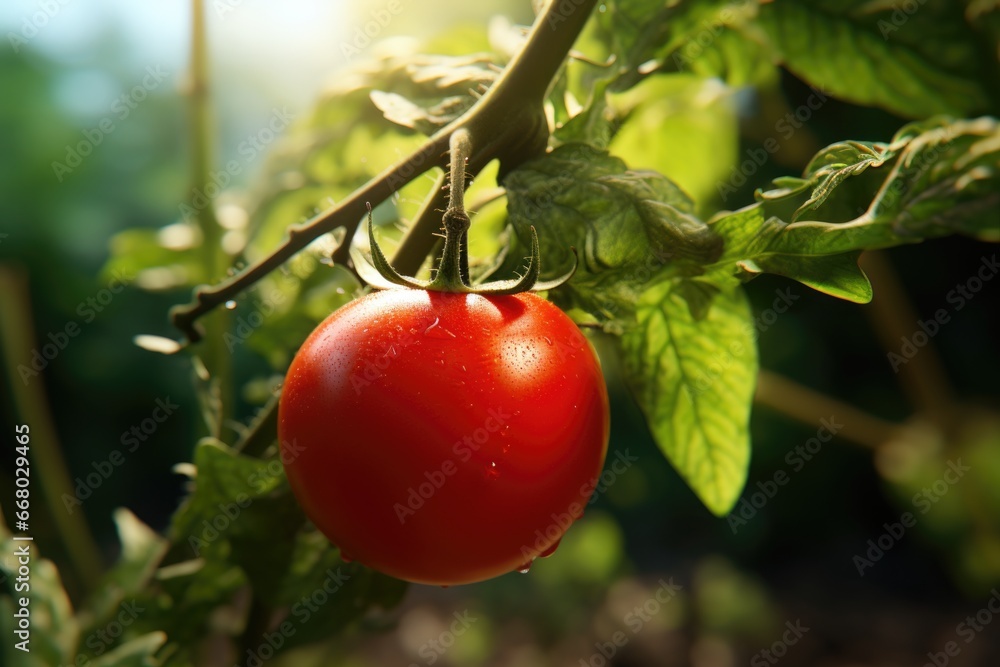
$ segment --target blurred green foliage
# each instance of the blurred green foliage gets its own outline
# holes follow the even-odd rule
[[[858,660],[878,630],[842,627],[816,608],[848,609],[872,619],[897,604],[920,605],[916,621],[951,628],[1000,581],[1000,430],[997,419],[996,283],[988,283],[932,338],[952,387],[939,387],[959,415],[945,427],[931,423],[908,403],[910,376],[893,374],[867,310],[794,285],[792,310],[755,331],[761,364],[908,428],[873,453],[836,439],[737,531],[709,514],[661,454],[625,387],[629,367],[618,364],[611,341],[598,338],[613,399],[612,452],[629,449],[640,461],[601,494],[552,559],[539,561],[530,572],[454,591],[414,590],[395,616],[369,609],[398,605],[404,586],[356,565],[344,565],[322,537],[306,529],[281,477],[267,472],[275,452],[258,459],[235,451],[254,415],[270,399],[295,348],[316,323],[355,294],[359,286],[349,272],[325,263],[332,240],[319,241],[227,310],[238,404],[223,440],[195,443],[205,429],[191,385],[197,371],[186,358],[154,355],[131,344],[135,334],[174,335],[164,315],[208,277],[199,258],[197,229],[178,209],[189,193],[184,102],[173,89],[160,88],[60,182],[51,167],[99,121],[59,105],[53,92],[68,68],[28,48],[19,54],[0,49],[1,128],[0,165],[0,198],[7,212],[0,236],[0,262],[29,276],[34,312],[19,315],[34,324],[37,342],[75,320],[82,331],[42,374],[73,483],[88,476],[166,396],[180,406],[82,505],[110,567],[102,581],[79,581],[50,516],[64,507],[35,508],[31,528],[44,559],[34,560],[37,661],[26,663],[5,643],[4,664],[70,664],[83,654],[91,665],[208,664],[216,642],[234,640],[236,661],[259,649],[262,633],[274,630],[267,609],[291,609],[341,567],[348,576],[334,603],[296,629],[285,663],[380,664],[379,642],[399,660],[426,660],[420,650],[453,609],[473,608],[480,619],[444,659],[455,664],[574,664],[621,627],[631,607],[651,598],[661,577],[676,576],[685,588],[622,653],[622,664],[665,664],[718,640],[742,658],[771,643],[789,617],[809,613],[828,620],[827,636],[863,646],[840,651]],[[586,140],[637,169],[654,169],[681,186],[678,208],[707,220],[717,209],[752,204],[754,190],[788,174],[809,178],[809,160],[820,147],[848,139],[887,142],[907,120],[941,112],[962,116],[998,112],[995,82],[999,12],[985,3],[935,3],[897,27],[890,7],[858,17],[856,3],[763,3],[758,17],[755,3],[635,2],[606,3],[576,46],[588,59],[570,62],[553,95],[554,143]],[[396,46],[365,74],[341,76],[282,140],[269,147],[264,179],[223,193],[217,203],[235,262],[253,262],[272,250],[288,228],[341,198],[422,141],[399,120],[426,131],[463,103],[464,87],[490,70],[448,59],[414,59],[413,47]],[[948,290],[965,283],[994,248],[963,237],[894,249],[888,255],[921,321],[948,304]],[[764,409],[755,411],[750,430],[755,444],[744,498],[788,464],[787,453],[814,435],[819,424],[797,425]],[[429,42],[425,52],[454,56],[475,53],[503,65],[519,30],[466,28]],[[381,241],[391,250],[431,185],[423,178],[374,211]],[[475,258],[485,264],[507,239],[504,200],[483,205],[470,238]],[[918,525],[860,579],[851,560],[893,521],[917,507]],[[193,554],[189,540],[221,517],[255,473],[265,480],[237,521]],[[782,117],[810,102],[812,85],[828,92],[830,98],[772,152]],[[746,285],[750,308],[762,314],[791,282],[765,274]],[[131,284],[89,322],[79,306],[105,289],[117,271]],[[94,640],[135,595],[144,610],[120,638]],[[114,66],[124,47],[111,45],[99,61],[124,91],[143,69]],[[720,189],[755,150],[774,154],[730,192]],[[952,459],[971,466],[969,475],[940,495],[933,490]],[[0,626],[9,638],[11,569],[4,563]],[[995,208],[981,209],[977,230],[987,237],[999,229]],[[482,174],[469,199],[498,185],[493,168]],[[0,407],[5,434],[20,420],[11,400]],[[915,659],[937,647],[918,638],[905,645]],[[924,516],[914,498],[928,488],[938,498]],[[17,369],[7,368],[5,397],[19,390]],[[14,488],[8,456],[0,464],[2,488]],[[213,482],[191,484],[189,460]],[[788,664],[807,664],[824,649],[815,646]],[[454,89],[441,85],[441,75],[457,71]],[[899,29],[883,40],[879,20]],[[248,325],[254,314],[266,313],[263,326]],[[683,630],[690,643],[669,643]]]

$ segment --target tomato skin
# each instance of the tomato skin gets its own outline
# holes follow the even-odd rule
[[[374,569],[412,582],[445,585],[477,582],[517,569],[555,546],[573,520],[582,514],[604,463],[609,435],[608,397],[596,354],[574,323],[559,308],[530,293],[499,297],[414,290],[390,290],[367,295],[334,312],[307,338],[289,367],[279,408],[279,434],[287,477],[307,516],[343,553]]]

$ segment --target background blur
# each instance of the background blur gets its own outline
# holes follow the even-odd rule
[[[747,285],[758,313],[767,313],[779,292],[794,295],[788,313],[760,321],[761,366],[828,395],[814,401],[802,390],[771,381],[753,419],[754,453],[745,500],[766,489],[778,470],[790,477],[772,496],[744,507],[743,522],[713,518],[664,460],[607,361],[614,424],[609,459],[626,450],[639,461],[614,478],[551,560],[539,561],[527,576],[512,574],[484,584],[442,590],[413,585],[402,607],[325,648],[323,656],[344,665],[698,665],[772,664],[762,649],[789,665],[922,665],[952,640],[962,648],[948,665],[995,665],[1000,657],[1000,622],[986,606],[1000,583],[1000,408],[997,304],[1000,282],[994,275],[959,310],[947,295],[970,280],[997,249],[965,239],[951,238],[886,252],[870,264],[877,300],[869,306],[852,305],[768,275]],[[13,398],[30,382],[43,386],[71,479],[87,476],[164,398],[179,406],[71,516],[89,525],[109,564],[117,549],[111,512],[126,506],[152,527],[163,530],[182,496],[182,478],[171,469],[189,458],[201,425],[188,360],[142,351],[130,342],[137,333],[177,337],[167,322],[168,307],[189,300],[189,288],[148,290],[133,275],[119,292],[105,266],[123,230],[171,226],[188,192],[190,154],[184,96],[190,32],[188,3],[113,0],[40,3],[16,0],[0,6],[0,251],[6,331],[33,332],[32,349],[58,339],[72,321],[80,329],[35,378],[18,372],[31,358],[6,359],[0,418],[4,440],[25,417]],[[247,157],[239,148],[280,109],[300,117],[349,64],[342,46],[379,3],[222,0],[207,4],[216,164]],[[799,171],[815,149],[840,139],[888,140],[904,119],[834,101],[819,108],[788,146],[724,203],[741,207],[770,177]],[[450,3],[410,1],[382,34],[431,39],[455,21],[479,32],[500,7],[514,23],[530,23],[528,3]],[[762,139],[774,121],[748,91],[727,90],[733,165]],[[80,590],[54,526],[53,512],[36,505],[32,528],[39,550],[57,563],[70,593]],[[897,375],[881,342],[888,338],[893,353],[942,307],[951,318]],[[856,562],[908,510],[918,521],[860,576]],[[804,459],[785,458],[818,434],[822,419],[844,422],[844,432]],[[238,194],[260,186],[269,160],[262,150],[229,185]],[[260,354],[241,347],[233,362],[248,384],[263,365]],[[787,74],[779,88],[790,108],[803,104],[812,91]],[[56,168],[88,132],[100,138],[69,172]],[[13,454],[0,456],[0,503],[8,504]],[[711,150],[718,136],[689,132],[688,154]],[[960,459],[972,469],[955,483],[941,484],[948,462]],[[13,306],[15,278],[26,278],[31,310]],[[453,612],[466,612],[476,620],[448,641]],[[958,625],[978,613],[982,628],[967,644]],[[650,603],[670,580],[684,587],[669,603]],[[933,408],[955,404],[947,428],[933,425]],[[256,406],[251,385],[236,419],[245,421]],[[912,499],[924,487],[932,490],[929,510]],[[885,440],[886,422],[908,425]],[[874,416],[872,423],[846,409],[845,403]],[[906,373],[919,366],[923,383]]]

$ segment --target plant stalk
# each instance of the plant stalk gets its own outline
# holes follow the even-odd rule
[[[191,147],[191,193],[208,191],[211,167],[213,163],[213,128],[209,86],[207,41],[204,0],[192,0],[192,35],[189,86],[190,139]],[[207,414],[215,414],[217,418],[214,423],[207,424],[209,434],[221,439],[221,430],[232,414],[231,358],[223,340],[231,319],[226,312],[215,312],[206,322],[207,339],[201,353],[202,360],[210,373],[209,395],[218,404]],[[202,234],[202,261],[213,281],[225,276],[230,259],[222,249],[222,229],[216,217],[214,203],[210,201],[202,207],[195,207],[197,224]]]
[[[875,449],[894,438],[902,427],[871,415],[857,408],[809,388],[781,375],[762,369],[759,372],[755,402],[787,416],[804,424],[815,427],[821,418],[831,417],[844,424],[843,431],[836,434],[840,437],[866,447]]]

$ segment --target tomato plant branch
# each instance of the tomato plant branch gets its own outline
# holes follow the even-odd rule
[[[392,264],[399,272],[409,275],[416,275],[428,254],[433,251],[439,240],[434,234],[441,226],[441,217],[448,203],[447,174],[442,173],[437,180],[431,193],[424,201],[409,230],[400,244],[392,260]]]
[[[367,204],[378,205],[400,188],[434,167],[444,165],[443,156],[455,131],[466,128],[477,151],[469,158],[468,173],[474,175],[493,159],[501,159],[501,174],[544,151],[547,144],[548,130],[543,105],[546,92],[598,0],[581,0],[567,9],[564,3],[550,2],[537,18],[522,49],[512,60],[496,82],[468,112],[429,138],[423,146],[364,185],[342,202],[301,225],[291,227],[286,241],[268,256],[217,286],[200,286],[195,290],[193,302],[171,309],[172,323],[194,344],[203,336],[195,325],[198,319],[232,298],[278,267],[321,235],[343,226],[346,230],[344,245],[333,254],[334,262],[344,263],[349,255],[349,246],[355,231],[365,215]],[[413,229],[410,233],[433,234],[426,224]],[[407,251],[427,245],[403,242]],[[416,261],[406,254],[406,264]],[[439,196],[436,191],[430,195],[431,201]]]
[[[903,427],[869,414],[855,407],[828,396],[773,372],[761,368],[755,398],[756,402],[804,424],[815,427],[821,418],[832,417],[844,425],[843,431],[837,435],[858,444],[874,449],[894,438]]]
[[[102,570],[100,553],[82,510],[71,514],[66,511],[62,497],[76,498],[75,491],[59,445],[52,414],[42,386],[42,377],[36,377],[24,384],[15,370],[22,361],[31,357],[35,336],[27,279],[22,273],[0,266],[0,341],[13,395],[14,408],[30,429],[30,461],[37,471],[41,493],[83,592],[98,581]]]

